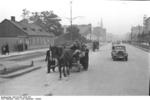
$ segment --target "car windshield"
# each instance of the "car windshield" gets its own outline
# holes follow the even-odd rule
[[[124,50],[125,52],[125,46],[115,46],[115,48],[114,46],[115,50]]]

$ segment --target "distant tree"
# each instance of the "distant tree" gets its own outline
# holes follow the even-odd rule
[[[30,11],[25,8],[26,9],[21,10],[23,11],[22,14],[23,20],[26,19],[30,18],[29,17]]]
[[[67,34],[69,34],[70,38],[72,38],[72,40],[80,39],[84,36],[81,36],[80,32],[79,34],[79,28],[75,25],[71,25],[73,26],[69,26],[66,30]]]
[[[29,18],[30,22],[34,23],[42,27],[43,27],[43,21],[42,21],[40,13],[36,12],[32,12],[32,14]]]

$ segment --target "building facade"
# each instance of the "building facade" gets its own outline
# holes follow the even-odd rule
[[[45,31],[39,26],[35,24],[26,22],[27,21],[23,21],[17,22],[15,19],[15,17],[11,17],[11,20],[6,19],[1,22],[0,25],[0,47],[1,47],[6,44],[8,44],[10,49],[10,51],[17,51],[17,47],[18,45],[22,45],[23,46],[23,50],[24,49],[26,45],[28,49],[42,48],[47,47],[51,44],[53,44],[53,42],[54,34],[50,33],[49,33]]]
[[[94,27],[93,30],[93,34],[94,34],[98,37],[99,41],[106,41],[106,29],[102,27],[96,26],[98,27]]]
[[[143,19],[143,24],[144,30],[144,34],[146,34],[150,33],[150,17],[147,18],[146,15]]]
[[[144,41],[149,43],[150,46],[150,17],[148,17],[144,16],[143,21],[143,39]]]
[[[135,41],[138,41],[138,36],[142,34],[143,34],[143,26],[137,25],[139,26],[133,26],[131,29],[131,39]]]
[[[86,35],[91,34],[92,26],[91,24],[84,24],[82,25],[77,25],[77,26],[79,29],[80,34],[83,36],[88,36]]]

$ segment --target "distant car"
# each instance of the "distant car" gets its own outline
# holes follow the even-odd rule
[[[128,53],[126,51],[126,47],[122,45],[113,46],[115,45],[112,46],[112,50],[111,54],[112,58],[114,61],[118,59],[122,59],[123,60],[128,61]]]

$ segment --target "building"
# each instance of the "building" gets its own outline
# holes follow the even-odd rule
[[[133,26],[131,29],[131,39],[135,41],[139,40],[138,39],[138,35],[141,35],[143,32],[143,26],[137,25],[139,26]]]
[[[106,41],[106,29],[102,27],[96,26],[98,27],[94,27],[93,30],[93,34],[94,34],[98,37],[99,41]]]
[[[142,33],[146,34],[150,33],[150,17],[147,18],[145,15],[143,19],[143,23],[144,31],[143,29],[144,32]]]
[[[143,21],[143,29],[144,27],[143,32],[143,41],[148,42],[150,46],[150,17],[146,18],[148,17],[144,16]]]
[[[78,32],[83,36],[88,36],[86,35],[91,34],[92,25],[90,24],[85,24],[81,25],[77,25],[77,27],[78,27],[80,31]]]
[[[113,34],[111,33],[107,33],[106,36],[106,40],[109,42],[113,41]]]
[[[139,26],[133,26],[131,29],[131,33],[132,34],[128,35],[130,39],[131,40],[135,42],[141,42],[142,43],[143,42],[150,45],[150,17],[148,17],[144,16],[143,19],[143,26],[137,25]]]
[[[100,26],[94,27],[93,30],[93,34],[95,34],[98,38],[99,41],[104,42],[106,41],[106,30],[103,26],[103,20],[101,18],[101,21]]]
[[[92,34],[87,34],[86,37],[86,39],[94,41],[98,40],[98,37],[96,35]]]
[[[25,44],[26,45],[28,49],[42,48],[47,47],[50,45],[48,44],[53,44],[53,42],[54,34],[50,33],[49,33],[45,31],[39,26],[35,24],[31,23],[29,23],[25,20],[18,22],[16,21],[14,15],[13,17],[12,15],[11,20],[6,19],[1,22],[0,25],[0,47],[1,47],[7,43],[9,45],[10,51],[15,51],[17,50],[17,46],[21,44],[23,45],[23,48],[25,48]]]

